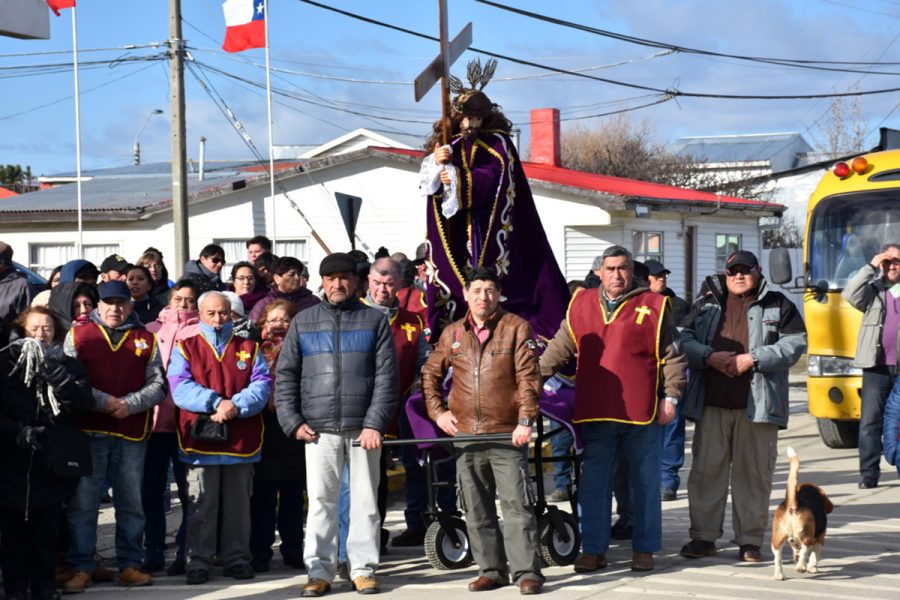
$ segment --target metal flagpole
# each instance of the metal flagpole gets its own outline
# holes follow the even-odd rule
[[[272,221],[271,232],[271,238],[274,246],[277,240],[276,223],[275,182],[274,161],[273,142],[272,99],[270,77],[269,29],[268,26],[269,21],[268,4],[268,0],[266,0],[264,5],[265,39],[266,85],[267,108],[268,118],[268,136],[270,179],[270,212]]]
[[[76,247],[76,258],[83,258],[83,231],[82,208],[82,181],[81,158],[80,112],[77,45],[76,7],[74,5],[71,10],[72,20],[73,48],[74,78],[75,117],[76,149],[76,174],[78,239]]]

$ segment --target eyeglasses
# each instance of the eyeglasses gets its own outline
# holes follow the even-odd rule
[[[235,276],[234,281],[248,282],[252,282],[256,279],[252,276],[247,276],[243,277],[236,277]]]
[[[756,267],[750,268],[742,266],[734,267],[725,270],[725,274],[730,277],[734,277],[738,275],[746,276],[751,274],[752,272],[756,270]]]
[[[265,320],[266,324],[286,324],[291,322],[291,319],[287,318],[271,318],[273,319],[269,319]]]

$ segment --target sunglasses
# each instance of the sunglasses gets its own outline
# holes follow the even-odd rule
[[[745,276],[750,274],[757,269],[741,266],[730,268],[725,270],[726,275],[732,277],[736,276],[740,274]]]
[[[215,256],[210,258],[210,261],[215,264],[225,263],[225,258],[219,256]]]

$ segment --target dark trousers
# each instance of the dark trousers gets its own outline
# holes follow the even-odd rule
[[[620,523],[622,527],[632,525],[633,518],[631,506],[631,494],[629,472],[629,465],[624,450],[620,449],[617,453],[613,476],[613,493],[616,503],[616,513],[618,517],[617,523]]]
[[[160,563],[165,563],[166,535],[165,494],[168,483],[168,470],[171,462],[178,491],[182,515],[181,523],[176,534],[177,558],[183,560],[185,555],[186,519],[188,500],[188,490],[185,465],[178,458],[178,448],[177,433],[152,433],[149,439],[145,456],[144,473],[142,488],[142,502],[145,516],[144,553],[145,560]]]
[[[304,481],[286,480],[275,481],[254,479],[253,484],[253,494],[251,498],[251,522],[250,545],[253,560],[258,563],[267,563],[274,557],[272,547],[274,543],[276,526],[281,540],[280,549],[282,557],[287,561],[301,561],[303,556],[302,546],[303,542],[303,497]]]
[[[427,510],[427,477],[426,468],[418,463],[415,444],[406,444],[401,446],[401,460],[405,473],[405,497],[406,505],[404,513],[407,529],[418,532],[424,532],[427,526],[421,515]],[[456,490],[454,485],[437,488],[436,500],[441,510],[448,514],[457,514],[456,503]],[[455,460],[445,460],[437,464],[436,468],[438,480],[452,483],[456,481]],[[399,434],[401,439],[414,439],[405,411],[401,411],[398,421]]]
[[[896,373],[886,366],[863,369],[859,431],[859,469],[861,478],[873,479],[877,482],[880,475],[880,464],[882,449],[882,440],[883,416],[886,401],[896,379]]]
[[[680,487],[679,469],[684,465],[685,449],[685,419],[682,412],[683,404],[679,403],[676,409],[676,418],[663,427],[663,444],[661,480],[662,488],[676,490]]]
[[[18,509],[4,508],[0,509],[0,566],[2,570],[4,591],[8,597],[18,593],[23,596],[30,583],[33,600],[51,598],[55,590],[54,576],[57,559],[60,514],[62,510],[61,503],[30,510],[26,521],[24,512]]]

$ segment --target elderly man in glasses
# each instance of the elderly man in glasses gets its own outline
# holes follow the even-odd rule
[[[225,291],[226,287],[224,282],[221,278],[221,273],[225,263],[225,250],[217,244],[208,244],[201,251],[198,259],[188,261],[184,266],[182,278],[193,280],[197,285],[200,294],[210,291]]]
[[[707,277],[706,282],[710,293],[694,305],[681,333],[692,373],[685,396],[683,409],[686,418],[696,422],[692,448],[693,461],[688,482],[691,541],[682,548],[681,553],[686,559],[716,555],[715,541],[723,534],[724,513],[730,487],[732,499],[732,519],[739,561],[760,562],[760,550],[766,526],[774,466],[776,462],[778,430],[788,425],[788,370],[806,350],[805,324],[795,305],[780,292],[769,289],[755,255],[747,251],[736,251],[726,259],[724,274]]]

